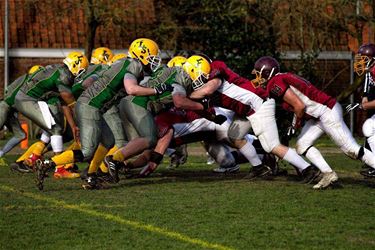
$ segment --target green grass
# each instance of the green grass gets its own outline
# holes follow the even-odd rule
[[[42,193],[36,189],[33,174],[18,174],[11,172],[8,167],[0,167],[0,249],[209,249],[222,249],[226,248],[237,249],[375,249],[375,180],[365,180],[358,173],[362,163],[350,159],[341,154],[327,154],[327,160],[339,174],[342,188],[319,191],[312,190],[310,185],[298,183],[295,179],[294,171],[288,167],[289,177],[279,177],[270,181],[263,180],[249,181],[242,178],[248,170],[248,165],[243,165],[240,173],[228,176],[215,175],[202,157],[189,157],[188,164],[173,171],[167,171],[164,164],[152,177],[141,179],[122,179],[120,183],[104,190],[89,191],[80,189],[80,180],[56,180],[49,178],[45,180],[45,189]],[[14,160],[16,156],[8,156],[8,162]]]

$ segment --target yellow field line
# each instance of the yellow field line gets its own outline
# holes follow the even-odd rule
[[[43,196],[38,194],[27,192],[21,192],[11,187],[3,185],[0,185],[0,189],[7,192],[12,192],[35,200],[42,201],[67,209],[78,211],[92,216],[102,218],[107,220],[112,221],[139,229],[150,232],[155,233],[178,240],[192,244],[200,246],[204,248],[223,250],[232,250],[233,248],[217,244],[194,238],[175,232],[171,231],[158,227],[152,225],[130,220],[124,219],[119,216],[114,215],[107,213],[100,212],[92,209],[82,207],[79,205],[75,205],[71,204],[48,197]]]

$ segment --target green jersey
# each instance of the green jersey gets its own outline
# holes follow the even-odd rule
[[[98,64],[90,64],[87,69],[81,76],[77,77],[74,79],[74,83],[72,87],[72,93],[77,100],[80,95],[81,95],[83,91],[89,87],[90,86],[84,83],[88,83],[86,82],[92,83],[92,81],[84,81],[90,77],[97,79],[102,71],[106,70],[109,66],[108,65]]]
[[[21,101],[24,100],[31,100],[48,101],[51,92],[58,93],[65,91],[71,92],[70,88],[73,82],[74,77],[69,70],[66,65],[47,65],[45,69],[39,72],[28,79],[22,86],[19,91],[25,95],[19,97],[17,95],[16,99]],[[46,93],[48,93],[48,97],[46,97]]]
[[[31,75],[25,74],[19,77],[8,86],[4,95],[4,100],[9,106],[13,106],[15,102],[15,97],[18,92],[22,86],[27,80],[35,75],[43,69],[44,69],[42,66],[41,68],[32,74]]]
[[[123,81],[124,76],[128,73],[133,75],[139,82],[144,76],[143,67],[140,61],[133,59],[125,58],[117,61],[113,64],[107,69],[101,72],[97,81],[85,90],[80,96],[79,101],[99,109],[104,112],[117,103],[123,97],[127,95],[124,88]]]
[[[161,67],[152,75],[150,80],[146,83],[148,87],[152,87],[163,83],[167,85],[172,85],[176,90],[182,90],[185,95],[189,95],[193,91],[191,78],[189,76],[181,67],[177,67],[167,68]],[[135,96],[132,98],[132,102],[142,107],[146,108],[153,113],[156,114],[163,110],[166,110],[174,106],[173,101],[173,95],[175,91],[174,89],[172,92],[167,91],[161,95],[149,96]]]

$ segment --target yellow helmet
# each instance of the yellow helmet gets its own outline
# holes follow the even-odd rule
[[[68,55],[63,61],[63,62],[69,69],[74,76],[76,76],[80,74],[85,71],[89,64],[89,63],[85,55],[81,52],[72,52],[68,54]]]
[[[96,48],[92,53],[91,60],[90,62],[94,64],[110,64],[113,55],[112,51],[108,48],[104,47],[98,47],[100,48]]]
[[[31,67],[28,72],[29,75],[33,74],[43,68],[45,68],[43,66],[39,65],[35,65]]]
[[[188,73],[190,77],[193,81],[193,85],[192,86],[194,90],[198,89],[204,85],[208,80],[211,69],[210,64],[207,59],[201,56],[197,55],[193,55],[187,59],[183,66],[183,69]]]
[[[160,66],[161,60],[159,49],[158,45],[153,40],[145,38],[141,38],[134,40],[131,44],[129,48],[129,55],[130,57],[139,59],[142,63],[143,65],[147,65],[150,64],[150,67],[152,71],[154,71]]]
[[[186,58],[182,56],[176,56],[174,57],[170,60],[169,61],[167,64],[168,67],[182,67],[185,62],[186,62],[187,58]]]
[[[113,64],[114,62],[123,58],[126,58],[127,56],[127,55],[123,53],[119,53],[119,54],[114,55],[110,61],[110,64]]]

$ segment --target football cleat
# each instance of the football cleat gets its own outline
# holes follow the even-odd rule
[[[220,167],[213,169],[213,172],[218,173],[235,173],[239,171],[240,170],[240,166],[236,164],[237,165],[235,165],[231,167]]]
[[[33,169],[27,166],[22,162],[15,162],[10,164],[10,167],[12,171],[16,171],[22,173],[32,173],[33,171]]]
[[[109,174],[112,178],[115,183],[119,182],[119,173],[118,175],[119,170],[123,165],[124,164],[118,161],[114,160],[113,161],[113,157],[111,154],[110,156],[106,156],[103,161],[106,167],[108,168]]]
[[[99,181],[107,183],[116,183],[115,181],[109,173],[102,173],[97,175]]]
[[[206,164],[208,165],[212,165],[215,164],[216,161],[214,160],[212,156],[207,153],[206,152],[207,158]]]
[[[338,177],[336,173],[333,170],[332,172],[324,173],[322,178],[317,184],[313,186],[313,189],[324,189],[332,185],[338,181]]]
[[[48,170],[55,167],[53,162],[51,161],[45,160],[47,161],[43,161],[39,159],[35,162],[36,183],[39,190],[43,190],[44,187],[43,182],[44,184],[44,179]]]
[[[29,167],[34,167],[36,163],[36,161],[42,158],[40,155],[32,154],[24,161],[24,164]]]
[[[253,179],[259,177],[264,177],[270,175],[272,172],[271,168],[265,165],[261,165],[257,166],[253,166],[250,171],[244,178],[247,179]]]
[[[102,187],[98,181],[96,174],[88,174],[86,178],[83,181],[82,188],[86,190],[101,189]]]
[[[302,182],[303,183],[311,183],[319,177],[320,173],[321,173],[319,169],[313,165],[311,165],[304,169],[301,174]]]
[[[64,168],[65,167],[59,167],[61,168],[56,168],[53,176],[57,179],[70,179],[79,178],[80,176],[80,174],[78,173],[71,172]]]
[[[370,178],[374,178],[375,176],[375,170],[374,168],[371,168],[367,169],[360,171],[360,174],[366,177]]]

